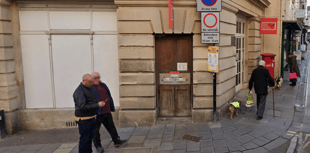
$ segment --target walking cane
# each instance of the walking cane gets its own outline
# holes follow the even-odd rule
[[[274,95],[274,87],[273,89],[273,117],[275,117],[275,108]]]

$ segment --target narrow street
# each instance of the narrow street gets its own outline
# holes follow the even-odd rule
[[[310,101],[308,89],[309,85],[309,75],[307,75],[309,71],[309,55],[308,51],[305,55],[306,59],[298,63],[302,76],[299,78],[296,86],[289,86],[290,83],[288,77],[289,71],[285,71],[284,78],[284,82],[281,90],[276,89],[274,92],[275,106],[275,118],[273,115],[273,95],[271,90],[268,96],[264,117],[261,121],[256,120],[256,107],[251,108],[246,110],[245,114],[239,113],[239,116],[234,116],[232,120],[229,119],[229,114],[216,123],[199,123],[177,124],[158,124],[154,126],[118,128],[120,138],[129,140],[125,146],[116,149],[107,131],[103,127],[101,130],[101,138],[103,146],[107,153],[213,153],[239,152],[246,153],[258,153],[277,152],[282,153],[288,150],[292,151],[297,150],[302,153],[306,153],[310,151]],[[0,141],[0,153],[12,152],[17,153],[78,153],[78,141],[79,137],[77,128],[70,129],[63,129],[42,131],[30,132],[22,132],[8,137]],[[247,89],[239,91],[233,99],[240,99],[244,105],[246,99]],[[181,139],[186,134],[202,138],[199,142],[194,142]],[[298,138],[299,134],[304,139]],[[296,142],[304,144],[296,145]]]

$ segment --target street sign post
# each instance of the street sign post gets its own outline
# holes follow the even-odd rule
[[[199,12],[203,11],[205,12],[214,11],[221,11],[222,9],[222,0],[197,0],[197,11],[201,11]]]
[[[220,15],[219,13],[222,9],[222,0],[197,0],[197,11],[201,12],[201,43],[205,44],[206,43],[211,43],[215,45],[213,46],[209,46],[208,49],[208,62],[207,66],[209,72],[213,72],[213,121],[216,122],[217,118],[216,107],[217,109],[216,98],[216,75],[219,71],[218,63],[218,57],[220,38],[220,24],[219,26],[220,19]]]

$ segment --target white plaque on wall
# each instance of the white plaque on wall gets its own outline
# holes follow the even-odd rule
[[[177,63],[177,71],[187,71],[187,63]]]

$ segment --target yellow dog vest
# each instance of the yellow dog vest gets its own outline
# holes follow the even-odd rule
[[[239,103],[240,102],[232,102],[231,104],[236,108],[240,108]]]

